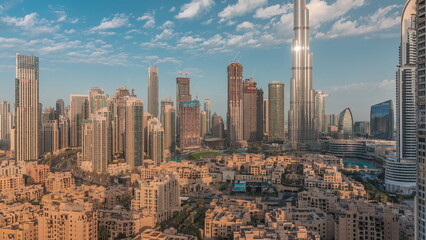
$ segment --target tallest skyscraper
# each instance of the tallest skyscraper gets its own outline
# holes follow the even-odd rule
[[[292,71],[290,99],[289,122],[289,138],[293,149],[303,148],[313,143],[316,139],[316,134],[314,121],[315,115],[315,91],[312,87],[312,54],[309,50],[309,11],[306,6],[306,0],[295,0],[294,5],[294,37],[292,45]]]

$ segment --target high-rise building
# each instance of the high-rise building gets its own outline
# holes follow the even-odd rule
[[[113,149],[113,153],[123,153],[125,149],[125,128],[126,108],[127,98],[130,96],[135,96],[133,90],[130,94],[129,90],[124,87],[119,87],[114,94],[111,105],[112,104],[111,108],[113,112],[112,115],[113,115],[112,124],[114,130],[112,140]]]
[[[264,107],[263,90],[261,89],[257,89],[256,99],[257,97],[256,103],[257,107],[256,111],[256,120],[257,124],[256,131],[257,134],[256,139],[257,141],[261,141],[263,140],[264,132],[264,122],[263,124],[264,116]]]
[[[82,128],[83,120],[87,119],[89,115],[89,95],[70,95],[70,147],[82,147]]]
[[[177,87],[176,88],[176,100],[177,112],[179,115],[179,110],[180,102],[183,101],[191,101],[190,82],[190,78],[186,77],[180,77],[176,78]]]
[[[85,120],[83,126],[83,155],[86,161],[92,161],[92,168],[94,172],[106,172],[108,162],[110,162],[112,158],[112,152],[111,129],[110,112],[107,108],[103,108],[96,112],[91,114],[90,120]]]
[[[149,141],[149,149],[148,153],[151,158],[156,165],[160,165],[165,162],[164,147],[164,129],[161,124],[160,120],[154,117],[148,121]]]
[[[64,100],[62,99],[57,99],[56,102],[56,106],[55,110],[57,117],[60,115],[66,114],[65,113],[65,109]]]
[[[315,91],[312,87],[312,60],[313,56],[309,49],[309,11],[306,6],[306,0],[294,0],[294,37],[292,45],[292,77],[290,83],[290,98],[289,123],[288,127],[290,142],[293,148],[299,148],[314,143],[316,139],[315,125],[314,121],[315,117]]]
[[[10,140],[10,132],[12,128],[13,124],[13,116],[11,112],[10,111],[10,105],[7,101],[4,101],[0,102],[0,141],[4,141],[9,142]]]
[[[155,65],[154,67],[149,67],[148,70],[148,112],[152,114],[154,117],[158,117],[158,107],[159,103],[158,100],[159,84],[158,73],[158,69]]]
[[[41,119],[42,123],[45,122],[53,120],[57,119],[56,118],[56,114],[55,110],[51,107],[47,107],[49,108],[45,108],[42,112],[42,115]]]
[[[232,63],[227,67],[228,79],[228,83],[227,122],[227,130],[228,146],[235,148],[245,147],[246,143],[244,142],[243,127],[243,66],[238,63]]]
[[[370,123],[367,121],[358,121],[354,123],[354,136],[357,137],[368,137],[370,133]]]
[[[416,61],[417,68],[416,72],[417,110],[417,175],[417,180],[415,200],[415,239],[422,240],[426,240],[426,90],[425,86],[426,72],[425,60],[426,56],[425,48],[426,40],[423,33],[426,31],[426,20],[425,16],[426,10],[426,1],[416,1],[416,9],[417,23],[416,27],[417,33],[422,33],[417,36],[417,63]]]
[[[103,108],[107,107],[107,100],[108,96],[104,93],[104,90],[97,87],[92,87],[90,91],[89,98],[89,103],[90,113],[93,113],[98,111]]]
[[[315,124],[316,132],[321,133],[325,133],[327,130],[327,128],[325,124],[325,98],[329,96],[329,95],[321,91],[316,91],[315,94]]]
[[[269,106],[268,99],[263,99],[263,134],[264,136],[268,136],[269,134]]]
[[[41,142],[41,152],[42,154],[49,153],[53,153],[58,150],[59,150],[59,141],[60,143],[59,136],[59,129],[58,120],[47,120],[42,123],[41,134],[42,135]]]
[[[273,82],[268,84],[268,90],[269,120],[269,132],[268,139],[273,141],[274,140],[284,140],[284,83],[277,82]]]
[[[161,103],[161,111],[160,120],[163,125],[164,125],[164,118],[165,110],[167,106],[172,106],[173,108],[174,104],[173,106],[173,102],[169,97],[168,99],[162,100]]]
[[[200,127],[200,104],[198,100],[194,100],[192,101],[181,101],[179,107],[180,121],[179,125],[180,131],[179,140],[180,147],[180,151],[183,152],[200,149],[201,148]]]
[[[39,131],[41,124],[40,116],[41,112],[39,106],[39,59],[35,56],[29,56],[18,54],[17,53],[16,58],[15,108],[16,120],[15,126],[16,128],[16,134],[15,138],[16,146],[16,161],[34,160],[39,158],[39,139],[40,138]]]
[[[144,147],[143,140],[143,101],[134,97],[129,97],[126,102],[125,117],[125,156],[127,164],[132,168],[136,166],[142,166],[144,156],[144,152],[143,147]]]
[[[370,119],[370,128],[372,137],[379,139],[388,140],[394,140],[394,120],[393,101],[389,100],[384,102],[371,106]]]
[[[148,124],[150,120],[154,118],[150,113],[146,112],[144,112],[143,115],[143,125],[144,131],[143,129],[144,138],[143,142],[144,146],[144,150],[145,154],[149,155],[149,140],[150,142],[149,128]]]
[[[212,117],[212,134],[213,138],[217,138],[222,139],[224,138],[224,125],[223,120],[221,116],[215,113],[214,113]]]
[[[246,79],[243,83],[243,139],[248,142],[254,142],[258,140],[257,125],[257,83],[251,79]]]
[[[209,99],[205,99],[204,102],[204,110],[206,113],[206,117],[207,133],[211,133],[212,124],[211,120],[212,121],[211,104],[211,100]]]
[[[339,133],[343,134],[343,138],[347,138],[345,139],[352,138],[353,136],[353,117],[350,108],[345,108],[340,114],[339,119],[339,123],[338,127]]]
[[[390,157],[386,160],[385,177],[385,182],[386,190],[390,192],[396,192],[410,195],[415,191],[416,185],[416,145],[416,79],[416,64],[417,60],[416,43],[416,14],[415,10],[416,6],[415,0],[408,0],[404,8],[401,20],[401,44],[399,50],[399,63],[396,76],[396,123],[397,157]]]
[[[206,137],[207,133],[207,115],[206,111],[201,111],[200,116],[200,136],[203,140]]]
[[[69,147],[70,133],[70,127],[69,118],[65,115],[60,115],[59,118],[58,122],[59,138],[59,149],[63,149]]]
[[[176,148],[176,111],[173,105],[166,105],[164,111],[163,118],[164,118],[163,122],[164,132],[164,141],[165,157],[168,158],[175,154]]]

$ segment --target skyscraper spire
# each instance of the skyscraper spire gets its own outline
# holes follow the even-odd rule
[[[294,0],[294,37],[292,47],[292,71],[290,99],[289,122],[289,136],[292,147],[296,149],[313,143],[316,139],[316,135],[314,123],[315,90],[312,89],[312,54],[309,50],[309,11],[306,7],[306,0]]]

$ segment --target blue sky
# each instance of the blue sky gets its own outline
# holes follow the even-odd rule
[[[211,98],[213,110],[225,117],[227,89],[226,67],[232,60],[240,62],[244,67],[244,78],[252,77],[267,92],[267,82],[278,81],[286,83],[286,116],[288,108],[291,71],[291,58],[290,43],[292,36],[293,6],[290,0],[109,0],[51,0],[23,1],[15,0],[0,1],[0,99],[14,100],[15,53],[38,55],[40,59],[40,98],[44,107],[53,106],[57,98],[62,98],[68,103],[70,94],[87,94],[90,87],[97,86],[103,88],[111,96],[120,85],[135,89],[136,94],[146,102],[147,90],[147,67],[157,65],[159,72],[161,99],[169,97],[175,100],[175,78],[182,73],[191,76],[191,90],[194,97],[198,95],[199,99]],[[311,50],[314,54],[313,86],[330,94],[326,104],[326,113],[337,113],[349,106],[352,110],[355,120],[369,120],[369,106],[395,97],[395,73],[398,56],[400,16],[404,2],[400,0],[309,0],[311,31]]]

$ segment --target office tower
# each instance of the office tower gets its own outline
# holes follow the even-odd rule
[[[385,178],[385,182],[386,190],[390,192],[396,192],[410,195],[415,191],[416,183],[416,118],[416,78],[415,80],[417,55],[416,50],[416,25],[415,0],[409,0],[405,5],[401,21],[401,44],[399,50],[399,63],[396,76],[396,124],[397,156],[386,159]]]
[[[364,138],[369,136],[370,132],[370,123],[367,121],[358,121],[354,123],[354,136],[357,137],[364,137]]]
[[[149,141],[149,149],[148,153],[151,158],[156,165],[160,165],[165,162],[164,149],[164,129],[161,124],[160,120],[154,117],[148,121]]]
[[[422,35],[417,37],[417,68],[416,72],[417,82],[416,90],[417,104],[417,126],[418,130],[417,135],[417,179],[415,203],[415,239],[424,240],[426,239],[426,162],[426,131],[424,130],[426,125],[426,99],[425,76],[426,78],[425,59],[426,55],[425,48],[426,41],[423,34],[426,30],[426,18],[425,20],[426,5],[425,1],[416,1],[416,9],[417,23],[416,27],[417,33],[422,33]]]
[[[222,117],[215,113],[214,113],[212,117],[212,137],[215,138],[223,139],[224,137],[224,125]]]
[[[161,103],[161,111],[160,120],[163,125],[164,125],[164,118],[165,110],[167,106],[172,106],[173,108],[173,102],[169,97],[168,99],[162,100]]]
[[[207,129],[207,133],[211,133],[212,124],[211,119],[212,121],[211,104],[211,100],[209,99],[205,99],[204,102],[204,110],[206,113]]]
[[[134,92],[130,93],[129,90],[123,87],[119,87],[116,91],[113,97],[112,101],[112,105],[110,108],[112,109],[113,113],[112,112],[113,118],[112,125],[114,130],[113,133],[113,138],[112,142],[113,148],[113,153],[123,153],[125,148],[125,120],[126,114],[125,116],[127,98],[130,96],[134,96]]]
[[[49,153],[53,153],[59,150],[59,129],[58,120],[47,120],[42,123],[41,134],[42,134],[41,143],[41,152],[42,154]]]
[[[347,139],[353,137],[353,117],[350,108],[346,108],[340,113],[339,120],[338,129],[341,134],[343,134],[343,138]]]
[[[227,117],[228,145],[233,148],[238,148],[245,147],[243,132],[243,84],[243,66],[238,63],[232,63],[227,67],[228,79],[228,106]]]
[[[312,87],[312,54],[309,50],[309,11],[306,6],[306,0],[294,0],[294,37],[292,45],[292,77],[290,83],[291,88],[290,93],[289,130],[289,136],[292,147],[297,149],[304,146],[312,144],[316,141],[316,136],[314,119],[315,117],[315,91]]]
[[[10,105],[7,101],[3,101],[1,102],[0,103],[0,141],[3,141],[10,142],[10,132],[12,128],[13,124],[13,116],[11,112],[10,111]]]
[[[338,126],[339,122],[339,119],[340,115],[338,114],[332,114],[331,118],[332,122],[332,126]]]
[[[190,78],[186,77],[180,77],[176,78],[177,87],[176,88],[176,103],[177,109],[176,109],[179,116],[179,110],[180,102],[183,101],[191,101],[190,84]]]
[[[108,96],[104,93],[104,90],[97,87],[92,87],[90,91],[89,98],[89,103],[90,113],[94,113],[98,111],[103,108],[107,107],[107,100]]]
[[[251,79],[246,79],[243,83],[243,139],[248,142],[253,142],[257,141],[258,137],[257,130],[257,83]]]
[[[393,140],[394,132],[394,120],[393,101],[389,100],[384,102],[371,106],[370,119],[370,128],[372,137],[379,139],[388,140]]]
[[[158,98],[159,84],[158,73],[158,69],[155,65],[154,67],[149,67],[148,70],[148,112],[154,116],[154,117],[158,117]]]
[[[65,115],[60,115],[59,118],[58,122],[59,138],[59,149],[63,149],[69,147],[70,128],[69,118]]]
[[[47,107],[49,108],[45,108],[42,112],[42,116],[41,118],[42,123],[45,122],[52,120],[55,120],[56,118],[56,114],[55,110],[51,107]]]
[[[89,120],[85,120],[83,126],[83,155],[86,161],[92,161],[92,168],[94,172],[100,172],[104,173],[107,169],[107,164],[111,161],[112,157],[112,149],[110,113],[107,108],[103,108],[98,111],[94,113],[92,113]]]
[[[56,108],[55,110],[57,118],[60,114],[61,115],[65,114],[65,110],[64,101],[63,99],[57,99],[56,102]]]
[[[150,113],[146,112],[144,112],[143,115],[143,129],[144,139],[143,141],[144,147],[143,149],[146,155],[149,155],[149,143],[150,139],[149,130],[149,124],[150,120],[154,118]]]
[[[325,133],[327,128],[325,124],[325,98],[329,96],[329,95],[321,91],[316,91],[315,94],[315,128],[317,133]]]
[[[256,126],[257,124],[256,131],[256,141],[261,141],[263,140],[264,132],[264,125],[263,121],[264,117],[264,106],[263,91],[262,89],[258,89],[256,95],[256,103],[257,107],[256,112]]]
[[[284,83],[277,82],[273,82],[268,84],[268,88],[269,118],[269,137],[268,139],[272,141],[277,140],[284,140]]]
[[[200,127],[200,104],[198,100],[192,101],[181,101],[179,108],[180,108],[179,112],[180,124],[179,122],[180,133],[179,137],[180,151],[183,152],[200,149],[201,148]]]
[[[83,120],[87,119],[89,115],[89,95],[70,95],[70,147],[82,147],[82,126]]]
[[[264,136],[268,136],[269,134],[269,106],[268,99],[263,99],[263,134]]]
[[[164,109],[163,119],[164,135],[164,141],[165,157],[168,158],[174,155],[176,150],[176,111],[173,105],[166,105]]]
[[[141,182],[139,187],[135,188],[134,197],[131,203],[131,209],[135,211],[139,211],[143,210],[147,211],[149,216],[153,216],[156,223],[160,223],[173,217],[173,213],[180,210],[180,188],[179,183],[175,175],[167,175],[161,174],[158,176],[156,176],[152,179]]]
[[[128,165],[132,168],[136,166],[141,166],[143,161],[144,156],[144,152],[143,147],[144,147],[143,140],[143,102],[135,97],[129,97],[126,102],[125,117],[125,158]]]
[[[203,140],[206,136],[207,132],[207,115],[206,111],[201,111],[200,116],[200,136]]]
[[[39,140],[40,136],[39,130],[41,126],[40,117],[41,112],[39,108],[39,61],[38,57],[32,56],[28,56],[17,54],[16,57],[16,70],[15,91],[16,137],[15,135],[16,147],[16,161],[35,160],[39,158],[39,149],[40,145]]]

